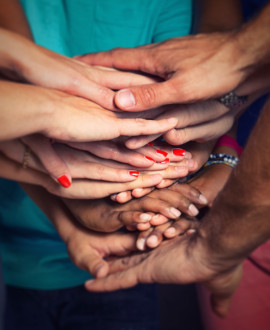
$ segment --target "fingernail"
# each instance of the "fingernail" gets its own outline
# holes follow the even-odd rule
[[[167,157],[168,153],[162,150],[156,150],[156,153],[163,155],[165,157]]]
[[[155,163],[157,162],[152,158],[148,156],[145,156],[146,159]]]
[[[66,175],[63,175],[57,178],[57,179],[60,184],[64,187],[67,188],[71,186],[71,182],[70,181]]]
[[[148,144],[149,146],[153,146],[154,145],[153,142],[149,142]]]
[[[161,164],[165,164],[169,163],[170,159],[169,161],[169,158],[167,158],[161,162],[159,163]]]
[[[153,235],[151,236],[147,239],[147,243],[148,245],[150,244],[152,246],[156,246],[158,242],[158,240],[157,236]]]
[[[208,205],[208,200],[207,199],[204,195],[200,194],[199,196],[199,200],[201,203],[206,205],[207,203]]]
[[[135,99],[132,93],[128,90],[124,89],[124,90],[119,91],[117,95],[117,100],[120,105],[121,103],[121,106],[127,108],[135,106]]]
[[[173,207],[167,209],[169,213],[170,213],[177,218],[178,217],[181,215],[181,212],[177,209]]]
[[[167,229],[164,233],[165,235],[172,236],[175,234],[176,230],[174,227],[171,227]]]
[[[185,156],[186,151],[183,149],[173,149],[173,154],[177,156]]]
[[[117,194],[114,194],[110,196],[111,200],[115,201],[116,200]]]
[[[91,280],[87,280],[85,283],[86,286],[91,285],[92,282],[94,282],[94,279],[89,279]]]
[[[139,171],[129,171],[129,174],[134,177],[138,177],[140,173]]]
[[[152,217],[151,216],[151,215],[143,213],[144,214],[142,214],[139,216],[140,220],[144,221],[142,222],[146,222],[150,221]]]
[[[146,239],[145,238],[141,238],[137,240],[136,245],[138,250],[143,251],[145,248]]]
[[[191,229],[187,230],[186,234],[189,235],[191,235],[195,233],[197,231],[194,229]]]
[[[196,216],[199,212],[199,211],[195,206],[194,204],[190,204],[188,209],[190,214],[194,216]]]

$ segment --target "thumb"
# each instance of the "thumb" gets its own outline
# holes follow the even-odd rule
[[[177,85],[174,79],[171,79],[167,81],[151,84],[143,85],[121,90],[117,92],[114,99],[116,106],[123,110],[130,111],[140,111],[158,107],[163,105],[168,104],[180,103],[181,99],[181,93],[180,88],[177,88]]]
[[[212,294],[210,298],[211,300],[211,305],[212,309],[218,316],[222,317],[226,317],[229,311],[233,295],[234,294],[232,294],[228,296],[221,296],[213,294]]]
[[[78,267],[83,269],[87,271],[92,275],[97,278],[101,278],[105,277],[108,273],[109,269],[108,263],[104,260],[103,260],[101,256],[96,250],[91,248],[90,251],[88,250],[87,254],[86,254],[78,260],[76,262],[76,257],[74,261],[74,262]]]

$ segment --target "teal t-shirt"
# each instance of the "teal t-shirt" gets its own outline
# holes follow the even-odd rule
[[[133,47],[145,44],[162,41],[173,37],[186,35],[190,32],[192,12],[191,0],[40,0],[20,0],[28,19],[36,43],[61,54],[68,56],[100,51],[118,47]],[[20,187],[16,182],[0,179],[0,244],[5,282],[10,285],[27,288],[38,289],[57,289],[71,287],[81,284],[90,277],[88,273],[74,266],[68,257],[65,246],[50,221]]]

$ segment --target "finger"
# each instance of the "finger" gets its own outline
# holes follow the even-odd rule
[[[180,129],[173,129],[163,135],[164,139],[170,144],[175,145],[183,144],[192,141],[198,141],[200,142],[213,140],[219,137],[229,131],[232,126],[234,121],[234,117],[229,113],[220,118],[213,121],[202,124],[196,126],[192,126]]]
[[[137,149],[142,147],[158,138],[162,134],[157,134],[153,135],[146,135],[128,139],[125,143],[126,147],[130,149]]]
[[[31,149],[37,156],[48,173],[52,178],[66,188],[70,187],[71,183],[71,174],[69,169],[64,161],[60,157],[54,149],[49,139],[39,134],[34,134],[36,135],[29,136],[22,138],[22,141],[31,148]]]
[[[156,188],[159,188],[160,189],[168,187],[172,185],[176,182],[176,180],[164,179],[157,185],[156,184]]]
[[[115,98],[115,102],[116,106],[123,110],[128,111],[140,111],[158,107],[165,104],[171,104],[183,102],[183,96],[180,89],[181,88],[177,89],[179,82],[176,83],[174,79],[166,80],[168,81],[144,85],[140,86],[132,87],[128,89],[123,89],[116,93]]]
[[[170,187],[170,190],[175,191],[181,194],[187,198],[192,202],[196,204],[198,204],[204,206],[208,204],[208,201],[206,197],[197,189],[188,184],[178,183]]]
[[[24,159],[26,148],[25,144],[23,144],[21,140],[17,139],[16,140],[12,140],[3,142],[1,142],[0,147],[1,152],[7,157],[12,160],[22,165],[23,168]],[[42,172],[46,172],[44,168],[36,156],[31,152],[28,156],[27,168],[28,167]]]
[[[148,194],[154,190],[156,188],[137,188],[133,190],[132,190],[131,194],[136,198],[140,198]]]
[[[120,136],[121,135],[128,136],[136,136],[140,135],[153,134],[162,133],[170,130],[175,127],[176,123],[177,123],[177,119],[173,118],[157,120],[147,120],[139,118],[134,118],[136,119],[120,119],[116,120],[119,131]]]
[[[130,49],[128,48],[117,48],[109,51],[76,56],[76,59],[80,61],[89,65],[99,65],[114,68],[128,70],[132,70],[145,72],[152,73],[153,63],[145,51],[145,46]],[[146,66],[144,71],[141,66]],[[147,66],[150,70],[146,70]]]
[[[163,234],[166,229],[170,226],[171,222],[168,222],[164,224],[156,227],[155,227],[151,233],[146,239],[146,246],[150,248],[155,248],[162,242],[163,238]]]
[[[99,69],[99,81],[98,81],[101,85],[111,89],[118,90],[124,88],[128,88],[128,87],[140,85],[153,83],[157,81],[158,80],[144,74],[139,74],[128,72],[119,71],[111,68],[101,67],[95,67]]]
[[[164,203],[166,202],[170,204],[172,208],[173,207],[182,212],[191,216],[195,216],[198,215],[199,211],[193,203],[187,198],[183,195],[167,189],[165,190],[160,190],[153,193],[152,197],[162,200]]]
[[[181,218],[181,219],[174,221],[164,232],[164,236],[169,239],[173,238],[181,234],[184,234],[187,230],[196,228],[197,227],[197,223],[194,221]]]
[[[154,151],[150,148],[142,152],[141,150],[136,150],[132,151],[128,149],[121,145],[108,141],[103,141],[101,142],[97,142],[91,143],[93,142],[79,143],[68,143],[71,147],[82,150],[90,152],[95,155],[99,157],[104,159],[108,159],[120,162],[129,164],[136,167],[148,167],[152,165],[155,161],[155,159],[150,159],[145,157],[145,155],[151,156],[160,159],[164,159],[161,157],[158,158]]]
[[[146,240],[148,236],[152,233],[153,229],[152,227],[148,229],[139,233],[136,243],[136,246],[139,251],[144,251],[146,248]]]
[[[101,164],[89,162],[82,162],[78,160],[78,161],[70,165],[70,169],[73,178],[81,179],[85,179],[98,180],[112,182],[127,182],[135,180],[140,174],[140,172],[136,170],[129,170],[113,168],[108,166],[105,166]]]
[[[149,196],[146,196],[138,200],[138,208],[144,211],[147,211],[155,213],[154,214],[151,220],[151,223],[155,225],[160,224],[160,222],[166,221],[167,223],[168,219],[166,218],[174,219],[178,218],[181,214],[182,213],[171,204],[169,197],[168,200],[164,200],[160,198],[153,198]]]
[[[111,199],[116,202],[121,203],[125,203],[129,201],[133,198],[132,195],[131,191],[127,191],[123,192],[116,194],[111,195]]]
[[[85,251],[83,255],[80,254],[82,253],[76,253],[77,250],[78,252],[78,247],[74,248],[76,249],[69,248],[69,254],[72,260],[78,267],[87,271],[92,275],[95,277],[100,278],[104,277],[108,274],[109,268],[109,267],[106,261],[102,259],[101,255],[94,249],[93,250],[90,246],[87,251],[83,250],[84,251]]]
[[[85,289],[89,291],[96,292],[102,292],[113,291],[121,289],[125,289],[131,287],[132,287],[139,283],[136,273],[133,272],[133,268],[132,268],[125,271],[114,273],[103,279],[90,280],[86,282],[85,283]]]
[[[121,211],[119,215],[119,220],[125,225],[142,224],[148,223],[151,219],[152,217],[150,214],[137,211]]]
[[[83,180],[79,180],[75,179],[72,185],[69,189],[62,189],[62,187],[54,185],[53,181],[46,183],[45,187],[48,191],[56,195],[67,198],[76,199],[93,199],[103,198],[122,191],[132,190],[139,187],[150,187],[154,186],[159,183],[162,179],[161,175],[157,174],[153,175],[141,175],[134,181],[129,182],[125,183],[112,183],[100,181]]]

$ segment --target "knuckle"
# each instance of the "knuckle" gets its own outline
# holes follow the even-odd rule
[[[157,97],[155,89],[151,86],[146,86],[137,91],[137,100],[140,104],[141,103],[148,108],[153,106],[153,104],[155,104]]]

